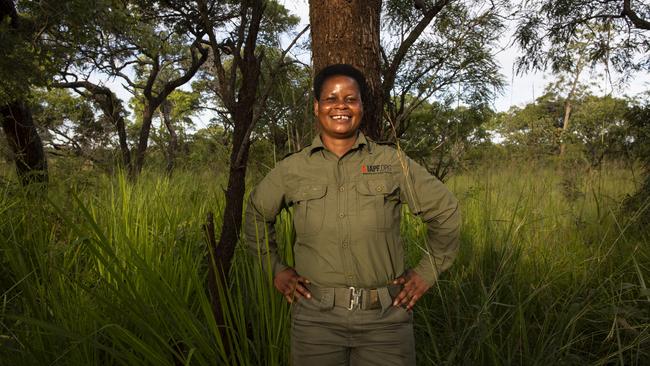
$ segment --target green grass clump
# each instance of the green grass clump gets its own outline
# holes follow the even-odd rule
[[[123,177],[81,172],[72,176],[54,176],[49,190],[38,193],[23,191],[13,183],[5,182],[0,189],[0,365],[287,365],[289,348],[289,307],[272,286],[269,274],[261,272],[261,259],[249,257],[242,247],[235,254],[230,283],[220,286],[226,326],[220,329],[213,316],[207,289],[208,261],[203,226],[207,212],[222,213],[224,177],[206,172],[182,171],[167,179],[148,171],[133,185]],[[515,167],[496,170],[482,169],[453,178],[448,184],[461,201],[463,222],[461,254],[452,268],[416,306],[415,326],[419,364],[458,365],[650,365],[650,252],[647,233],[632,228],[630,219],[619,214],[619,202],[635,188],[628,172],[612,167],[606,173],[592,172],[572,177],[569,191],[562,173],[550,168]],[[425,227],[408,213],[401,224],[408,263],[415,263],[424,244]],[[283,214],[276,227],[281,250],[290,258],[293,234],[288,213]]]
[[[424,364],[475,365],[601,365],[605,364],[642,365],[650,363],[650,300],[646,282],[649,278],[650,255],[646,233],[630,232],[626,222],[620,220],[618,203],[625,193],[634,189],[631,182],[618,178],[623,172],[613,172],[612,177],[586,176],[579,189],[579,197],[567,197],[562,194],[562,176],[548,170],[512,170],[496,171],[485,170],[456,178],[450,183],[461,198],[464,217],[461,254],[456,264],[436,286],[433,294],[419,303],[416,313],[416,329],[420,362]],[[421,227],[412,240],[423,240]],[[406,226],[418,226],[415,221]]]

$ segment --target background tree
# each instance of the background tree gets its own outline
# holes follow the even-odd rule
[[[314,135],[315,127],[313,120],[313,106],[311,89],[311,68],[299,63],[293,63],[284,68],[275,78],[274,86],[270,92],[265,111],[255,132],[257,138],[269,139],[273,146],[273,155],[278,159],[288,153],[297,151],[310,143]],[[268,59],[277,59],[278,53],[270,50],[266,52]],[[270,72],[267,67],[262,72]],[[266,80],[270,79],[270,76],[265,76]]]
[[[152,119],[159,122],[159,129],[152,129],[151,135],[151,139],[154,143],[154,147],[158,149],[165,158],[165,170],[169,176],[173,173],[178,157],[182,154],[187,155],[188,151],[188,130],[194,126],[192,118],[202,110],[200,104],[200,96],[198,91],[186,91],[177,89],[172,92],[160,106]],[[136,95],[131,100],[130,104],[136,115],[136,119],[133,124],[137,126],[142,124],[141,116],[144,106],[142,96]]]
[[[567,65],[575,65],[577,56],[569,46],[583,32],[596,29],[593,41],[587,45],[586,50],[590,62],[611,63],[615,68],[628,76],[636,70],[650,68],[650,60],[646,57],[636,57],[646,55],[650,50],[648,39],[650,27],[650,3],[627,0],[602,1],[598,2],[583,0],[563,0],[559,1],[543,0],[523,1],[519,8],[519,19],[515,34],[516,40],[523,52],[518,61],[519,72],[533,69],[542,70],[549,67],[553,70],[567,69]]]
[[[631,123],[626,117],[629,108],[627,100],[606,96],[601,97],[592,95],[586,95],[581,99],[572,116],[573,124],[569,139],[569,143],[577,144],[584,158],[588,163],[590,168],[599,168],[605,157],[609,157],[610,160],[624,158],[625,147],[630,136],[628,132]]]
[[[220,19],[215,17],[212,10],[215,4],[210,4],[205,0],[198,0],[199,19],[202,29],[206,32],[211,50],[211,59],[206,65],[206,75],[211,90],[214,94],[217,109],[223,108],[221,115],[232,128],[229,162],[228,181],[225,191],[225,205],[223,210],[221,232],[217,243],[213,236],[211,218],[208,227],[209,237],[211,241],[211,254],[216,273],[211,273],[210,279],[218,277],[221,283],[228,283],[231,262],[239,239],[241,230],[244,198],[246,190],[246,174],[251,142],[251,134],[264,113],[269,96],[274,85],[275,79],[281,69],[292,62],[286,56],[297,40],[308,28],[302,29],[272,65],[265,63],[266,56],[262,44],[266,41],[270,41],[272,46],[279,46],[278,33],[290,30],[298,23],[298,18],[289,15],[287,10],[275,1],[250,0],[222,6],[235,8],[238,15],[233,27],[224,29]],[[219,324],[223,324],[216,285],[213,281],[210,286],[215,314]],[[262,72],[263,67],[271,67],[267,73]],[[268,75],[269,79],[263,80],[262,75]],[[222,33],[226,34],[220,39]]]
[[[542,159],[549,156],[559,154],[559,142],[558,129],[561,125],[563,116],[563,109],[562,104],[557,95],[549,91],[540,97],[534,102],[528,104],[522,108],[518,107],[512,107],[506,112],[499,113],[494,120],[494,129],[503,140],[503,143],[518,155],[526,159]]]
[[[0,63],[0,115],[0,121],[14,159],[18,176],[23,186],[33,182],[46,183],[48,179],[47,168],[47,160],[43,149],[43,145],[33,120],[26,98],[33,83],[42,83],[46,77],[45,66],[47,58],[43,57],[44,50],[37,37],[36,43],[31,41],[37,34],[37,26],[45,27],[48,23],[38,16],[28,19],[19,15],[13,0],[0,0],[0,47],[4,54]],[[51,5],[46,1],[44,7]]]
[[[143,0],[134,2],[114,2],[103,11],[98,11],[94,14],[98,22],[87,26],[86,32],[95,32],[98,36],[88,38],[86,42],[71,42],[75,45],[70,55],[69,62],[61,73],[62,79],[58,86],[82,88],[90,85],[84,83],[97,73],[120,79],[129,92],[142,97],[143,105],[140,128],[133,159],[124,159],[131,163],[129,173],[133,179],[142,170],[149,141],[152,121],[158,108],[173,91],[190,81],[208,57],[208,50],[200,44],[204,34],[195,23],[187,20],[196,13],[177,9],[178,4]],[[62,35],[62,43],[70,41]],[[85,89],[91,94],[92,89]]]
[[[575,54],[568,45],[583,31],[595,29],[594,38],[586,47],[589,62],[600,62],[607,66],[611,65],[623,75],[622,82],[639,70],[650,70],[650,58],[646,57],[650,50],[650,3],[628,0],[604,1],[597,2],[582,0],[565,0],[559,1],[537,0],[524,2],[519,9],[521,17],[516,29],[516,39],[523,52],[518,61],[518,70],[521,72],[533,69],[542,70],[549,67],[553,70],[563,70],[577,64]],[[650,174],[646,173],[643,187],[650,187]],[[642,188],[638,193],[650,199],[650,191]]]
[[[546,89],[553,89],[557,95],[563,94],[565,95],[563,104],[564,108],[561,125],[559,127],[559,142],[560,144],[559,155],[564,156],[566,149],[566,140],[571,127],[570,123],[573,104],[579,90],[585,88],[580,83],[580,78],[588,64],[589,55],[587,53],[587,49],[596,36],[595,32],[591,30],[587,30],[577,34],[580,39],[573,40],[566,46],[576,55],[575,64],[568,64],[561,66],[563,68],[554,70],[557,79]]]
[[[579,88],[572,100],[572,126],[565,136],[561,135],[561,128],[565,115],[565,98],[555,93],[552,86],[548,88],[546,93],[535,101],[522,108],[513,107],[507,112],[498,114],[489,125],[504,139],[503,143],[516,153],[528,159],[533,158],[542,159],[560,154],[560,137],[566,150],[566,160],[586,162],[589,169],[599,167],[605,157],[611,160],[626,159],[626,151],[629,147],[629,142],[635,139],[629,131],[630,125],[628,118],[629,101],[609,96],[598,96],[591,94],[583,83]],[[574,164],[566,167],[575,170]]]
[[[485,128],[486,123],[493,117],[494,113],[487,105],[470,107],[464,106],[453,107],[449,105],[437,103],[429,103],[424,101],[412,113],[410,117],[410,126],[403,136],[402,146],[409,156],[416,160],[432,174],[444,181],[452,171],[456,170],[462,166],[464,156],[470,148],[489,140],[489,135]]]
[[[110,88],[84,80],[85,81],[57,82],[51,84],[52,87],[65,88],[71,88],[79,95],[89,101],[91,101],[101,110],[103,114],[102,118],[110,123],[113,127],[117,134],[120,152],[119,164],[129,172],[131,168],[131,148],[128,139],[126,127],[127,123],[126,118],[128,114],[124,107],[122,102]]]
[[[199,104],[200,97],[198,93],[193,91],[191,92],[176,90],[162,103],[159,109],[160,118],[165,126],[165,131],[168,136],[168,145],[166,149],[166,172],[171,175],[176,165],[176,161],[180,154],[187,155],[188,151],[187,140],[188,128],[191,128],[194,124],[191,117],[200,111]]]
[[[504,83],[493,54],[497,41],[504,28],[503,20],[499,13],[507,8],[506,3],[494,2],[487,4],[465,1],[439,2],[425,9],[411,6],[410,2],[393,0],[386,2],[384,14],[382,47],[384,58],[383,76],[384,114],[386,121],[381,126],[382,139],[398,139],[409,129],[411,113],[427,100],[435,100],[442,104],[463,103],[478,111],[500,91]],[[431,120],[432,129],[445,130],[432,125],[445,120]]]
[[[115,134],[111,121],[104,115],[96,113],[94,105],[83,97],[75,97],[65,89],[57,89],[47,90],[42,89],[33,91],[32,98],[33,102],[31,107],[35,121],[40,128],[44,143],[62,157],[70,156],[79,157],[94,163],[98,163],[107,168],[111,167],[113,160],[110,152],[113,145],[113,138]]]

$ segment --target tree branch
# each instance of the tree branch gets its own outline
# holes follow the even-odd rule
[[[226,86],[231,84],[226,81],[226,72],[221,60],[220,46],[218,41],[214,32],[213,24],[208,17],[210,11],[205,0],[198,0],[199,10],[204,29],[209,39],[209,44],[212,50],[213,64],[216,70],[215,74],[217,75],[219,93],[224,104],[229,110],[233,110],[235,101],[234,96],[234,90]]]
[[[410,32],[408,36],[401,43],[389,66],[385,70],[382,84],[383,94],[385,99],[388,98],[389,92],[393,87],[398,70],[403,60],[411,46],[412,46],[426,28],[431,22],[435,16],[439,14],[442,9],[449,3],[449,0],[439,0],[430,8],[423,12],[424,16]]]
[[[190,50],[192,59],[190,67],[187,70],[183,75],[164,84],[162,91],[153,99],[157,103],[156,107],[162,103],[172,91],[188,82],[196,73],[200,67],[207,59],[209,51],[200,45],[200,36],[194,42]],[[194,51],[196,49],[201,55],[199,59]]]
[[[288,53],[302,36],[310,27],[310,25],[306,25],[304,29],[297,34],[287,48],[283,50],[276,64],[273,68],[270,73],[271,79],[267,84],[265,90],[261,93],[260,103],[258,103],[253,117],[253,121],[252,125],[254,126],[261,116],[267,100],[274,85],[273,81],[274,81],[278,74],[281,68],[291,63],[284,62],[284,59]],[[248,132],[247,136],[251,134]],[[252,131],[252,128],[249,129]]]
[[[626,17],[633,23],[635,27],[646,30],[650,30],[650,21],[645,20],[638,16],[636,12],[632,10],[631,5],[631,0],[623,0],[623,10],[621,14]]]

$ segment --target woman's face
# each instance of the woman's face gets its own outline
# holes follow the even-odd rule
[[[320,124],[322,133],[327,137],[335,139],[343,139],[353,137],[360,126],[363,115],[363,107],[359,87],[357,83],[353,78],[342,75],[335,75],[326,79],[322,86],[320,98],[315,100],[314,105],[314,112]]]

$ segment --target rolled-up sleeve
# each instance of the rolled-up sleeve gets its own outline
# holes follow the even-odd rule
[[[249,251],[260,260],[264,269],[268,274],[269,270],[274,276],[279,272],[287,268],[279,256],[275,236],[275,229],[274,225],[278,214],[286,206],[285,201],[285,193],[282,170],[282,166],[278,165],[254,188],[249,197],[245,213],[245,219],[244,232],[246,245]]]
[[[461,219],[458,201],[442,182],[432,175],[425,169],[410,159],[406,158],[406,174],[402,174],[401,191],[402,201],[407,203],[412,213],[421,218],[427,227],[427,245],[420,261],[413,269],[431,285],[435,283],[439,275],[450,267],[458,253],[460,241],[460,227]]]

